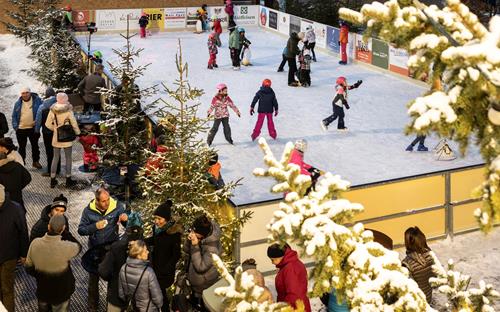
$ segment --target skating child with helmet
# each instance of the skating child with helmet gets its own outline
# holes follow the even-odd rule
[[[254,97],[252,101],[250,111],[250,115],[254,115],[254,108],[257,102],[259,102],[258,109],[258,119],[256,123],[255,127],[251,136],[253,142],[260,134],[264,119],[268,118],[267,119],[267,123],[269,135],[274,139],[276,139],[277,135],[274,125],[273,116],[278,116],[278,104],[275,93],[271,87],[271,83],[272,83],[270,79],[264,79],[261,87]]]
[[[300,174],[306,175],[311,177],[311,186],[307,190],[305,194],[307,194],[312,190],[314,190],[315,185],[319,178],[324,172],[308,164],[304,160],[304,155],[307,148],[307,141],[303,139],[300,139],[295,142],[294,147],[290,155],[288,163],[298,165],[300,168]]]
[[[230,98],[227,93],[227,87],[225,83],[221,83],[216,86],[217,90],[217,94],[213,98],[209,109],[206,116],[210,117],[214,111],[214,123],[208,135],[207,142],[209,146],[211,145],[221,123],[222,123],[223,127],[224,135],[227,141],[231,144],[233,144],[229,122],[229,113],[228,106],[236,113],[238,117],[241,117],[240,113],[238,109]]]
[[[333,110],[333,114],[321,121],[321,126],[325,132],[328,128],[329,124],[336,120],[338,117],[338,123],[337,130],[342,131],[347,131],[347,127],[345,127],[344,122],[344,118],[345,116],[343,108],[344,106],[349,110],[349,106],[347,100],[348,90],[351,90],[357,88],[362,84],[362,80],[358,80],[354,85],[348,85],[345,77],[342,76],[337,78],[335,87],[336,91],[336,95],[332,102]]]

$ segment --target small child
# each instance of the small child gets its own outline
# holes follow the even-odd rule
[[[218,155],[215,151],[209,161],[209,167],[207,171],[207,176],[209,181],[211,185],[213,185],[216,190],[223,188],[225,185],[225,183],[220,172],[221,168],[221,165],[219,161],[218,163]]]
[[[148,17],[146,13],[142,13],[142,14],[138,22],[140,27],[140,37],[142,38],[146,38],[146,28],[149,23]]]
[[[299,61],[300,65],[299,72],[299,79],[302,87],[309,87],[311,84],[310,71],[310,67],[311,61],[312,59],[310,55],[310,51],[308,48],[304,47],[304,48],[299,55]]]
[[[218,47],[222,47],[221,46],[220,34],[222,33],[222,29],[221,22],[219,18],[215,18],[213,24],[212,30],[213,30],[215,35],[216,41]]]
[[[325,132],[328,130],[328,125],[338,118],[338,124],[337,131],[347,131],[347,127],[345,127],[344,122],[344,115],[343,105],[349,110],[349,106],[347,100],[347,91],[353,89],[358,88],[361,84],[363,80],[358,80],[354,85],[348,86],[346,78],[341,76],[337,78],[335,87],[336,91],[336,96],[332,102],[333,110],[333,114],[328,117],[321,122],[321,126]]]
[[[242,36],[240,36],[241,50],[240,56],[240,60],[242,61],[245,59],[247,60],[244,62],[242,62],[242,65],[246,66],[251,65],[250,63],[250,59],[251,55],[250,52],[250,48],[251,42],[246,38],[244,28],[243,31]]]
[[[99,139],[96,134],[91,134],[96,131],[94,124],[83,124],[83,132],[79,139],[79,141],[82,145],[84,149],[83,157],[84,167],[84,172],[93,172],[97,169],[97,165],[99,161],[99,159],[96,148],[100,145]]]
[[[277,135],[274,125],[273,118],[273,111],[276,117],[278,113],[278,103],[274,92],[271,86],[272,83],[270,79],[263,79],[262,85],[260,89],[255,95],[253,100],[251,104],[250,115],[254,115],[254,108],[257,102],[259,102],[258,111],[258,118],[251,137],[253,142],[260,134],[261,130],[265,118],[267,118],[268,131],[270,136],[274,139],[276,139]]]
[[[207,43],[210,57],[209,58],[208,65],[208,69],[218,68],[218,66],[216,63],[216,56],[218,52],[217,44],[217,40],[214,32],[213,32],[209,34]]]
[[[312,189],[314,191],[315,185],[319,178],[323,173],[322,171],[308,164],[304,160],[304,155],[307,148],[307,140],[300,139],[295,142],[294,147],[290,155],[289,162],[290,163],[298,165],[300,168],[300,174],[307,175],[311,177],[311,185],[306,192],[307,195]]]
[[[227,86],[223,83],[221,83],[216,86],[217,90],[217,94],[213,98],[210,107],[207,114],[209,118],[214,111],[215,118],[214,123],[208,135],[207,143],[210,147],[221,123],[223,124],[224,135],[226,139],[230,144],[234,144],[231,135],[231,129],[229,123],[229,116],[228,105],[236,113],[238,117],[242,117],[238,109],[230,98],[227,93]]]

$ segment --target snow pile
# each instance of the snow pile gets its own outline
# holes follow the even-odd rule
[[[435,92],[427,96],[417,98],[413,104],[409,107],[408,113],[411,115],[418,115],[414,122],[413,127],[417,130],[421,130],[427,127],[431,124],[441,122],[442,118],[446,123],[453,123],[457,118],[457,116],[450,105],[455,100],[456,102],[456,96],[451,97],[443,92]]]

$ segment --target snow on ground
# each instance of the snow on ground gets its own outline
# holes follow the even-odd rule
[[[403,151],[413,138],[404,136],[404,128],[408,121],[406,106],[408,102],[423,93],[425,89],[406,80],[359,65],[340,66],[337,58],[318,52],[318,62],[312,64],[312,88],[293,88],[287,86],[287,72],[276,73],[287,38],[249,26],[245,31],[252,44],[253,65],[236,72],[232,70],[227,42],[229,35],[225,32],[221,37],[223,44],[217,56],[219,69],[211,71],[206,69],[208,57],[206,34],[199,35],[187,32],[165,33],[155,34],[147,39],[133,38],[132,43],[135,47],[145,49],[136,64],[151,64],[146,73],[138,82],[143,87],[163,83],[171,85],[177,75],[175,65],[175,54],[177,50],[177,39],[181,38],[184,60],[189,63],[189,77],[191,84],[205,90],[199,115],[205,117],[217,83],[227,83],[229,95],[243,114],[240,120],[231,110],[230,122],[235,146],[228,145],[220,128],[213,144],[219,151],[223,175],[226,181],[243,177],[242,185],[236,189],[233,200],[237,205],[279,198],[268,192],[273,182],[268,179],[258,179],[252,175],[253,168],[263,166],[263,155],[256,142],[252,142],[250,136],[257,118],[249,114],[250,104],[263,79],[270,78],[279,101],[279,116],[274,119],[279,138],[274,142],[268,135],[265,124],[260,135],[270,139],[271,149],[280,156],[286,143],[301,138],[308,140],[308,149],[305,157],[306,161],[319,168],[339,174],[356,185],[483,163],[477,148],[472,148],[466,157],[449,162],[439,162],[434,160],[431,153],[408,153]],[[349,133],[337,133],[335,122],[326,133],[321,130],[320,121],[332,113],[331,102],[333,98],[335,79],[341,75],[346,76],[350,84],[361,78],[364,82],[359,89],[350,91],[349,96],[350,109],[346,111],[346,125],[349,129]],[[100,50],[104,55],[104,60],[116,64],[117,56],[111,51],[124,45],[125,40],[117,34],[99,34],[92,37],[91,51]],[[429,138],[426,143],[431,148],[437,144],[437,138]],[[78,37],[83,46],[87,46],[86,37]]]

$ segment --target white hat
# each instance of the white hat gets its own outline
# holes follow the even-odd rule
[[[30,88],[28,87],[23,87],[20,91],[21,94],[27,92],[31,92]]]
[[[5,201],[5,189],[3,185],[1,183],[0,186],[0,204],[3,204]]]
[[[296,141],[294,145],[294,148],[303,153],[304,153],[307,147],[307,141],[303,139],[300,139]]]

